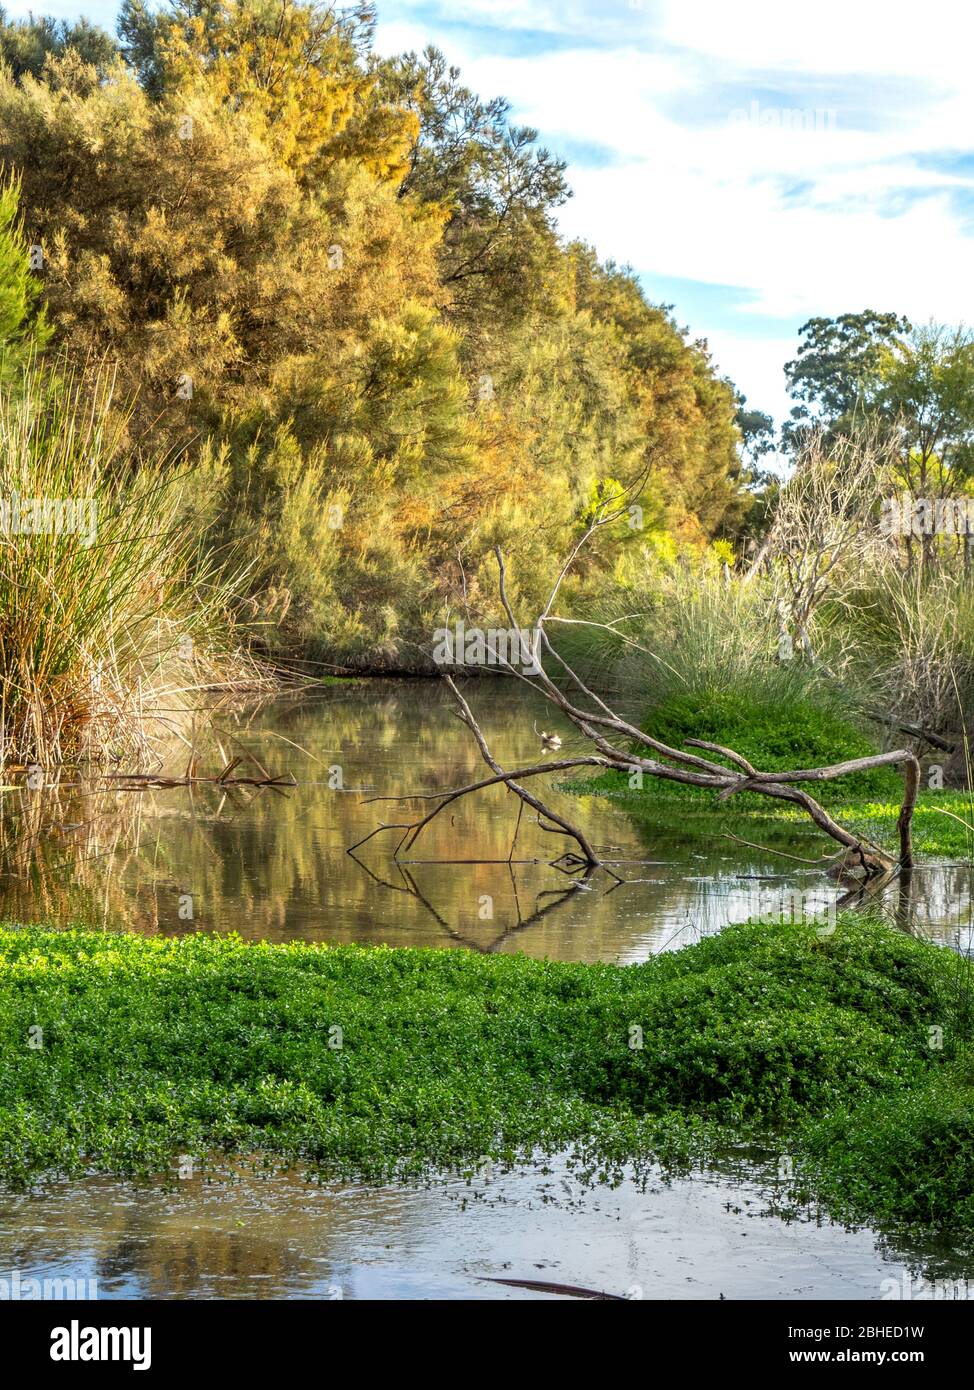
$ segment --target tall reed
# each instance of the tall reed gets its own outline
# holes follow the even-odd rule
[[[0,388],[0,763],[35,761],[46,766],[67,760],[112,757],[145,761],[198,699],[200,690],[240,670],[228,613],[235,581],[200,553],[189,504],[192,471],[166,460],[141,461],[126,444],[126,416],[112,400],[112,381],[104,373],[88,379],[45,371],[34,364],[12,386]]]
[[[570,663],[599,685],[612,688],[628,710],[641,715],[677,697],[711,698],[731,694],[756,706],[786,707],[807,702],[841,713],[852,703],[843,679],[837,679],[836,666],[807,662],[797,647],[790,659],[782,659],[774,589],[764,582],[746,584],[714,563],[688,561],[653,567],[637,581],[590,599],[582,609],[586,617],[552,627],[558,648]]]

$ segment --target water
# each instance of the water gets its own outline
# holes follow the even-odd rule
[[[867,1231],[846,1231],[806,1212],[785,1220],[769,1211],[766,1188],[748,1166],[661,1182],[581,1189],[561,1161],[540,1170],[446,1178],[421,1188],[315,1187],[287,1174],[211,1181],[191,1177],[175,1191],[93,1178],[84,1183],[51,1184],[32,1196],[0,1196],[0,1280],[17,1270],[21,1280],[67,1278],[101,1298],[548,1298],[564,1296],[528,1284],[566,1285],[628,1299],[840,1298],[881,1300],[910,1287],[921,1263],[946,1272],[954,1280],[964,1265],[950,1252],[931,1247],[897,1256]]]
[[[78,788],[67,775],[59,788],[0,796],[0,872],[4,916],[24,922],[83,922],[146,933],[237,932],[247,939],[331,941],[512,951],[567,960],[634,962],[746,919],[774,893],[800,888],[812,907],[834,901],[840,890],[823,874],[708,832],[688,833],[702,818],[670,803],[648,830],[604,798],[565,796],[554,788],[565,773],[533,780],[536,793],[579,825],[607,858],[615,859],[622,884],[602,870],[582,883],[546,863],[574,845],[523,818],[510,865],[518,801],[500,786],[450,804],[398,864],[392,853],[401,832],[382,831],[350,858],[346,850],[381,823],[416,819],[434,803],[366,799],[445,790],[489,775],[470,734],[455,717],[448,691],[434,682],[374,682],[335,688],[312,700],[278,703],[217,718],[217,740],[201,750],[199,771],[217,773],[229,757],[251,751],[269,771],[292,773],[300,785],[286,792],[205,786],[125,793],[102,783]],[[552,715],[521,686],[481,679],[467,690],[493,752],[506,767],[530,764],[542,756],[535,728],[553,728]],[[968,938],[972,882],[967,867],[920,871],[915,887],[917,928],[946,943]],[[735,828],[741,836],[811,860],[822,855],[823,838],[803,823],[783,829],[743,816]],[[589,751],[569,726],[557,758]],[[184,771],[185,750],[171,770]]]
[[[199,746],[200,771],[218,772],[230,757],[250,751],[270,771],[292,773],[299,785],[285,792],[200,786],[133,793],[64,776],[59,786],[0,797],[0,870],[4,917],[25,922],[84,923],[148,933],[237,932],[249,939],[332,941],[519,952],[568,960],[635,962],[754,915],[759,895],[798,888],[824,908],[840,892],[829,878],[767,852],[694,830],[692,813],[671,807],[642,829],[616,804],[557,792],[559,774],[534,780],[535,792],[582,827],[624,882],[600,870],[581,883],[548,863],[572,845],[517,814],[517,800],[499,786],[449,805],[401,862],[391,854],[401,831],[376,834],[352,858],[346,851],[381,823],[415,819],[435,803],[374,800],[465,785],[488,772],[443,687],[429,682],[382,682],[330,688],[314,698],[219,714],[214,734]],[[186,1180],[174,1191],[99,1178],[49,1184],[28,1195],[0,1194],[0,1277],[96,1279],[101,1297],[557,1297],[525,1282],[574,1285],[622,1297],[882,1298],[921,1269],[974,1282],[974,1261],[961,1250],[893,1246],[877,1232],[842,1230],[813,1213],[781,1214],[769,1199],[774,1177],[754,1158],[644,1189],[627,1178],[615,1189],[579,1190],[562,1158],[535,1169],[391,1188],[312,1187],[293,1174]],[[554,727],[550,714],[520,687],[481,680],[467,692],[493,753],[507,767],[533,763],[541,754],[536,729]],[[913,927],[946,944],[970,946],[971,875],[965,867],[934,867],[917,874]],[[823,852],[821,838],[802,823],[784,829],[740,816],[739,836],[811,859]],[[587,751],[570,728],[561,728],[559,758]]]

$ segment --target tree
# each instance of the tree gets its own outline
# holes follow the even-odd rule
[[[43,292],[59,345],[74,364],[103,360],[112,365],[146,457],[165,461],[182,452],[205,459],[209,493],[233,524],[215,518],[209,536],[252,559],[255,607],[282,624],[283,639],[320,655],[407,660],[437,612],[463,595],[488,616],[498,597],[487,557],[500,542],[526,560],[521,573],[538,577],[596,501],[643,477],[634,523],[603,531],[584,562],[592,583],[669,526],[688,545],[701,546],[743,507],[734,388],[715,374],[705,343],[693,343],[625,270],[600,266],[593,251],[560,243],[552,214],[566,194],[562,165],[510,120],[506,101],[480,101],[434,51],[387,64],[368,55],[372,9],[341,12],[310,0],[172,0],[159,10],[126,0],[120,24],[125,59],[101,72],[74,46],[48,55],[41,71],[0,72],[0,159],[22,177],[27,234],[44,250]]]
[[[738,395],[735,422],[740,433],[742,453],[744,460],[753,474],[762,458],[775,450],[775,431],[774,422],[771,416],[754,408],[748,408],[745,395]]]
[[[460,74],[436,48],[428,47],[420,57],[413,52],[395,60],[375,63],[387,101],[416,113],[417,129],[401,194],[445,209],[449,217],[441,250],[442,280],[450,295],[450,314],[463,325],[469,355],[478,360],[509,328],[527,319],[549,301],[552,281],[558,277],[560,260],[552,214],[570,196],[564,178],[565,163],[537,144],[537,131],[511,125],[509,103],[500,96],[485,102],[461,83]]]
[[[313,0],[174,0],[162,11],[150,11],[143,0],[124,0],[119,26],[124,54],[150,96],[156,99],[203,90],[220,104],[246,115],[253,129],[274,151],[281,163],[312,183],[340,159],[350,159],[380,177],[398,183],[406,171],[407,152],[417,136],[418,120],[407,110],[390,106],[378,97],[376,76],[368,72],[359,59],[371,36],[375,12],[366,4],[340,14],[333,6]]]
[[[698,542],[731,525],[743,514],[749,504],[741,485],[740,435],[736,423],[737,393],[731,384],[715,374],[705,341],[690,342],[671,317],[668,307],[650,304],[633,273],[612,264],[602,266],[590,247],[575,243],[569,249],[573,275],[573,296],[579,311],[587,311],[616,334],[624,354],[625,368],[642,438],[642,464],[652,470],[655,485],[666,499],[669,524],[685,540]]]
[[[824,426],[841,433],[874,404],[880,368],[887,351],[912,328],[907,319],[895,314],[865,310],[860,313],[842,315],[836,318],[814,317],[801,326],[799,333],[802,340],[796,358],[784,364],[790,393],[798,402],[783,430],[783,441],[793,448],[800,447],[802,434],[811,427]]]
[[[76,51],[84,62],[96,68],[99,73],[105,73],[118,56],[118,45],[110,35],[83,17],[75,23],[50,17],[30,18],[23,20],[8,20],[5,11],[0,6],[0,63],[9,69],[15,79],[28,74],[38,79],[41,75],[48,56],[61,57],[70,49]]]
[[[933,324],[914,329],[904,318],[868,311],[831,320],[813,319],[801,329],[808,339],[795,360],[786,364],[794,395],[805,403],[792,411],[793,423],[787,432],[792,449],[799,452],[815,421],[835,439],[862,423],[885,431],[897,443],[884,484],[923,506],[916,532],[904,535],[908,566],[918,553],[924,565],[930,564],[938,550],[931,523],[940,504],[964,494],[974,470],[974,334]]]
[[[816,610],[828,599],[839,601],[858,584],[883,544],[875,518],[876,504],[893,455],[887,434],[860,425],[849,436],[835,437],[823,431],[807,434],[793,473],[779,490],[774,517],[764,550],[771,563],[779,604],[782,636],[790,622],[808,656],[813,655],[810,629]]]
[[[243,112],[227,110],[219,92],[198,84],[153,103],[127,71],[117,66],[107,84],[72,51],[49,62],[42,83],[27,75],[20,83],[0,73],[0,161],[19,172],[31,239],[43,247],[45,298],[60,340],[77,361],[106,358],[117,364],[124,396],[138,395],[139,422],[188,436],[233,410],[248,410],[288,360],[335,348],[347,335],[362,335],[378,312],[388,317],[414,298],[437,300],[435,248],[440,229],[435,219],[397,198],[395,189],[343,157],[310,190]]]
[[[46,346],[51,331],[39,302],[41,284],[31,271],[31,251],[22,233],[19,217],[20,188],[18,182],[9,177],[0,186],[0,382],[7,383],[17,380],[32,357]]]
[[[904,461],[911,461],[923,487],[935,470],[939,497],[952,480],[956,485],[970,477],[974,463],[974,332],[932,324],[914,330],[906,341],[884,352],[880,362],[876,409],[900,427],[904,447]]]

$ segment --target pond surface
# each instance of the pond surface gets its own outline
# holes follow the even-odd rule
[[[847,1231],[805,1212],[785,1220],[768,1206],[769,1171],[749,1166],[640,1185],[628,1179],[617,1187],[581,1188],[565,1163],[557,1159],[532,1170],[450,1177],[423,1187],[316,1187],[289,1175],[182,1181],[176,1191],[93,1178],[83,1183],[52,1184],[29,1196],[0,1194],[0,1279],[72,1279],[80,1295],[108,1298],[540,1299],[570,1296],[551,1285],[628,1299],[871,1299],[974,1296],[974,1273],[954,1251],[930,1246],[897,1255],[868,1231]]]
[[[350,856],[346,851],[381,823],[418,819],[432,803],[366,800],[457,787],[490,775],[470,734],[455,716],[448,692],[436,682],[414,681],[332,686],[311,700],[270,703],[244,714],[218,716],[216,739],[200,748],[198,772],[217,774],[231,757],[251,752],[268,771],[293,774],[299,785],[286,791],[207,786],[122,792],[105,783],[19,791],[0,798],[0,882],[3,914],[12,920],[63,923],[79,921],[147,933],[236,932],[249,939],[333,941],[519,952],[567,960],[634,962],[765,911],[778,893],[787,912],[794,888],[803,891],[807,910],[834,902],[840,891],[825,875],[714,833],[704,817],[672,802],[662,803],[658,823],[642,827],[606,798],[567,796],[556,789],[566,772],[532,780],[537,794],[584,829],[624,883],[599,870],[583,884],[548,863],[574,844],[523,817],[512,852],[519,802],[499,786],[450,804],[399,863],[392,856],[401,832],[383,831]],[[550,714],[521,684],[485,679],[467,684],[468,697],[496,758],[507,767],[530,764],[542,757],[536,729],[555,727]],[[969,943],[972,875],[967,867],[929,868],[916,874],[914,927],[948,944]],[[803,823],[783,828],[740,816],[739,836],[814,860],[823,852],[823,838]],[[558,758],[587,752],[579,735],[565,726]],[[185,771],[186,751],[169,770]]]
[[[819,872],[721,836],[684,806],[662,804],[657,823],[638,825],[619,804],[559,792],[559,773],[532,783],[539,796],[583,828],[623,882],[600,870],[582,883],[549,864],[572,843],[541,830],[500,786],[451,804],[398,863],[392,853],[401,832],[382,831],[351,856],[346,851],[381,823],[417,819],[432,803],[367,800],[465,785],[488,772],[441,685],[418,682],[361,682],[216,718],[215,733],[200,741],[198,773],[218,772],[233,756],[251,754],[269,771],[292,774],[299,785],[282,791],[211,786],[123,792],[103,783],[61,785],[0,796],[0,882],[3,916],[13,921],[95,925],[148,933],[237,932],[244,937],[513,951],[567,960],[630,962],[683,945],[768,908],[768,895],[801,889],[806,907],[833,903],[840,890]],[[529,1284],[579,1286],[625,1298],[885,1298],[906,1287],[920,1271],[974,1282],[974,1259],[953,1250],[894,1248],[876,1232],[844,1230],[822,1219],[775,1210],[768,1171],[752,1161],[643,1188],[626,1178],[618,1188],[578,1189],[563,1159],[547,1167],[414,1186],[315,1188],[290,1175],[182,1182],[176,1192],[96,1178],[0,1197],[0,1277],[96,1279],[100,1297],[562,1297]],[[482,679],[465,690],[495,757],[510,768],[540,757],[539,729],[557,727],[524,687]],[[971,875],[967,868],[929,866],[916,875],[912,927],[947,945],[970,949]],[[741,814],[738,835],[811,860],[822,854],[822,839],[806,825],[768,827]],[[573,729],[558,728],[565,742],[556,757],[586,752]]]

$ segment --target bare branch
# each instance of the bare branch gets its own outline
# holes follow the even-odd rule
[[[583,831],[552,810],[519,783],[521,779],[584,765],[623,771],[639,771],[657,779],[714,790],[722,802],[744,790],[797,805],[823,833],[842,847],[843,863],[860,868],[865,879],[875,880],[897,867],[888,855],[840,824],[798,783],[823,782],[882,766],[903,765],[904,791],[898,819],[899,867],[906,872],[913,866],[912,821],[919,785],[920,767],[915,755],[906,748],[825,766],[772,772],[761,771],[735,750],[702,740],[688,739],[685,743],[724,760],[720,762],[665,744],[616,713],[551,645],[544,622],[557,620],[550,612],[563,581],[586,540],[619,513],[597,517],[563,564],[535,627],[535,639],[528,652],[534,679],[529,679],[505,657],[500,664],[541,693],[593,746],[595,754],[539,763],[506,772],[494,758],[468,704],[449,674],[443,677],[493,776],[446,792],[419,794],[416,799],[436,800],[439,804],[414,824],[383,827],[404,831],[395,852],[412,847],[417,837],[447,804],[501,782],[521,800],[518,824],[525,804],[535,810],[541,830],[566,835],[577,842],[582,856],[563,856],[561,863],[595,866],[601,863]],[[508,596],[504,555],[496,546],[500,599],[514,635],[522,631]],[[811,586],[803,592],[814,599],[823,576],[831,573],[835,557],[828,547],[816,553]],[[578,707],[563,687],[566,679],[594,709]],[[559,685],[543,666],[546,656],[556,661],[563,675]],[[632,748],[640,748],[656,756],[648,757]],[[843,521],[843,537],[848,533],[848,521]]]

